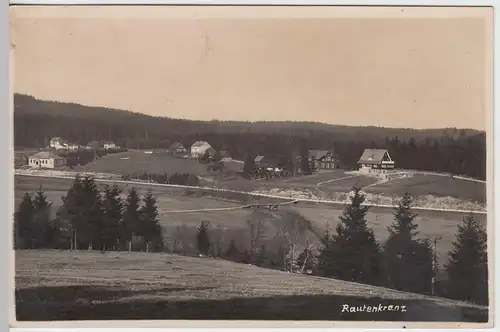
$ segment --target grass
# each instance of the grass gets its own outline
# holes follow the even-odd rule
[[[16,251],[15,257],[16,277],[16,314],[18,320],[101,320],[124,319],[240,319],[279,320],[377,320],[410,321],[464,321],[487,322],[487,309],[450,300],[433,298],[365,285],[323,278],[292,274],[219,260],[150,253],[110,253],[102,254],[95,252],[41,251]],[[406,312],[352,313],[341,312],[344,304],[355,305],[406,305]]]
[[[424,174],[417,174],[412,177],[401,178],[392,180],[378,185],[366,188],[366,192],[390,195],[396,195],[401,196],[405,191],[409,191],[413,196],[430,195],[438,197],[446,197],[446,196],[480,202],[486,202],[486,185],[482,183],[442,176]]]
[[[128,152],[116,153],[107,155],[88,164],[74,168],[75,171],[81,171],[103,173],[112,173],[126,175],[133,173],[156,173],[163,174],[183,173],[202,174],[206,173],[206,165],[203,165],[194,160],[179,158],[174,157],[166,153],[148,155],[141,151],[126,151]]]

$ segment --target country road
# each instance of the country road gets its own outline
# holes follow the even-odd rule
[[[307,203],[346,205],[346,202],[340,201],[325,200],[288,197],[260,193],[240,191],[227,189],[208,187],[165,184],[154,183],[135,181],[130,181],[107,178],[95,178],[95,182],[110,183],[132,184],[141,185],[147,185],[153,187],[162,187],[181,188],[195,190],[205,190],[217,192],[223,192],[243,194],[251,196],[265,197],[289,201],[294,198],[298,203],[302,202]],[[36,177],[64,179],[73,179],[76,174],[55,175],[51,172],[40,172],[33,174],[16,169],[15,176]],[[414,210],[457,213],[487,214],[487,211],[480,211],[449,209],[430,208],[422,207],[413,207]],[[393,208],[393,205],[388,205],[367,203],[364,205],[369,206],[383,208]]]

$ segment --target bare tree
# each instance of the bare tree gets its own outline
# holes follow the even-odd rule
[[[303,219],[292,215],[292,218],[286,220],[284,224],[279,231],[280,236],[283,240],[282,243],[286,253],[285,260],[285,270],[291,272],[292,272],[296,264],[297,255],[298,251],[297,250],[300,245],[305,242],[305,237],[307,233],[307,228],[305,223]]]
[[[173,250],[171,250],[175,253],[186,255],[188,254],[190,249],[193,245],[194,241],[193,235],[194,233],[190,231],[186,225],[178,225],[174,233]]]

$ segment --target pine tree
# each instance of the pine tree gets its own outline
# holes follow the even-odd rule
[[[446,268],[448,278],[447,287],[451,297],[456,299],[484,304],[488,304],[488,277],[487,254],[487,236],[485,228],[471,215],[464,218],[462,224],[458,226],[458,231],[456,235],[456,240],[453,242],[454,248],[449,254],[450,258]]]
[[[309,156],[302,156],[301,159],[301,172],[304,174],[311,174],[312,172],[311,162],[308,157]]]
[[[253,173],[256,168],[255,162],[253,156],[251,155],[253,154],[247,153],[245,157],[243,169],[243,172],[248,175]]]
[[[157,220],[158,212],[156,201],[151,191],[148,191],[143,200],[144,203],[142,208],[140,210],[140,219],[139,234],[144,240],[146,244],[146,252],[148,252],[152,244],[156,245],[162,242],[161,235],[161,229],[159,224]]]
[[[57,230],[52,227],[54,227],[50,220],[50,215],[51,203],[48,202],[45,194],[41,186],[35,194],[33,201],[34,211],[34,215],[33,226],[36,232],[34,239],[35,243],[34,247],[37,248],[50,247],[48,239],[49,235],[52,239],[54,237]]]
[[[136,189],[133,187],[129,190],[125,205],[125,209],[123,213],[122,243],[128,242],[129,251],[131,250],[132,240],[133,236],[140,236],[140,232],[139,227],[141,221],[141,217],[140,204],[141,199]]]
[[[16,248],[32,248],[32,240],[35,235],[33,227],[33,223],[35,212],[31,194],[27,192],[20,203],[17,210],[14,215],[14,243]]]
[[[120,198],[121,190],[115,185],[105,187],[103,202],[103,220],[102,229],[100,229],[100,235],[102,243],[101,248],[104,252],[107,249],[111,249],[115,246],[122,236],[121,232],[122,230],[122,223],[123,203],[121,197]]]
[[[429,293],[431,290],[431,283],[434,272],[433,269],[433,251],[428,242],[423,242],[416,239],[418,225],[414,223],[417,214],[413,213],[411,206],[413,201],[410,195],[407,191],[395,209],[394,216],[394,223],[388,227],[389,237],[384,247],[383,257],[384,275],[384,284],[388,287],[404,291],[423,293]]]
[[[376,241],[372,230],[367,227],[366,215],[369,207],[362,207],[365,197],[361,192],[360,188],[355,186],[353,189],[353,194],[350,204],[346,206],[343,213],[340,217],[341,222],[336,229],[336,234],[325,240],[328,244],[323,249],[320,254],[320,267],[324,276],[345,280],[369,284],[376,284],[379,280],[379,269],[380,251],[378,242]]]
[[[227,260],[236,262],[239,261],[241,254],[235,244],[235,241],[233,240],[232,239],[228,247],[225,252],[223,257]]]
[[[202,221],[200,225],[198,226],[196,235],[198,252],[203,255],[207,256],[209,252],[210,246],[210,240],[208,232],[208,224],[203,221]]]
[[[83,179],[77,176],[74,181],[72,187],[68,190],[67,194],[62,196],[62,205],[57,213],[57,219],[62,223],[68,225],[71,231],[71,241],[73,249],[82,249],[86,247],[92,249],[93,245],[99,245],[98,230],[102,222],[102,204],[101,197],[93,178],[87,177]]]

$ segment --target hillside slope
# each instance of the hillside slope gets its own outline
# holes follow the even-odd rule
[[[429,297],[343,281],[292,274],[214,259],[186,257],[167,254],[78,252],[42,251],[16,251],[16,308],[18,320],[76,320],[129,319],[249,319],[272,320],[384,320],[407,321],[468,321],[483,322],[487,320],[487,308],[449,300]],[[345,304],[356,306],[399,306],[399,311],[389,311],[389,307],[380,312],[341,312]]]

